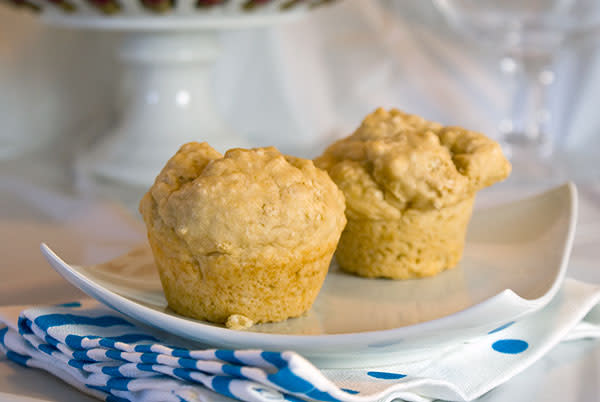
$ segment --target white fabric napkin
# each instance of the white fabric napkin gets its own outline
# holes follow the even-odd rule
[[[505,325],[474,341],[455,345],[430,359],[406,362],[400,361],[393,365],[355,369],[319,369],[293,351],[277,352],[254,350],[189,350],[171,338],[164,344],[164,333],[138,327],[116,312],[95,303],[83,306],[79,304],[39,307],[0,307],[0,319],[6,326],[0,330],[0,350],[8,358],[24,366],[43,369],[85,392],[105,401],[215,401],[228,397],[248,401],[346,401],[350,402],[387,401],[398,398],[410,401],[427,401],[435,399],[458,401],[470,401],[503,383],[535,362],[561,341],[600,337],[600,287],[568,278],[554,299],[542,310]]]

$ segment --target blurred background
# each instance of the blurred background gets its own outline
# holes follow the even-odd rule
[[[219,115],[241,145],[274,145],[284,152],[306,157],[317,156],[331,140],[350,134],[366,114],[378,107],[396,107],[448,125],[461,125],[499,139],[501,123],[515,98],[500,59],[498,46],[478,39],[476,34],[461,29],[432,2],[416,0],[345,0],[319,7],[291,21],[248,29],[227,29],[215,34],[220,48],[207,72],[209,97],[214,100],[214,109],[207,112]],[[120,79],[123,64],[117,60],[125,33],[60,27],[42,22],[40,17],[26,8],[7,6],[0,1],[0,170],[3,186],[13,186],[17,180],[79,196],[115,198],[133,207],[149,180],[145,177],[132,184],[125,180],[103,180],[81,167],[91,162],[83,157],[104,140],[122,117],[124,106],[115,96],[127,82]],[[570,178],[598,184],[597,153],[600,149],[600,33],[592,30],[563,42],[551,61],[552,79],[545,96],[550,117],[544,130],[554,139],[553,164],[561,163],[560,175],[548,173],[533,179],[553,181]],[[163,127],[162,142],[171,154],[180,145],[176,127]],[[206,137],[202,126],[193,131],[200,142]],[[160,104],[152,110],[158,119],[162,110]],[[149,167],[152,178],[160,167]],[[121,146],[138,148],[134,142]],[[135,75],[135,64],[127,73]],[[115,191],[111,181],[119,182]],[[165,105],[165,115],[171,113]]]

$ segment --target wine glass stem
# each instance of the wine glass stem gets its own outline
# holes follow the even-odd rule
[[[511,156],[518,152],[523,152],[530,155],[535,154],[539,157],[548,157],[552,152],[552,140],[548,130],[551,115],[548,108],[547,97],[548,90],[554,81],[554,73],[552,69],[553,53],[537,51],[506,52],[500,63],[501,70],[509,79],[512,84],[513,94],[507,118],[502,121],[500,128],[500,140],[508,155]]]

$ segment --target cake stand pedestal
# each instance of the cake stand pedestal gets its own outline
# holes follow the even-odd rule
[[[206,141],[221,152],[233,147],[243,147],[247,145],[245,141],[235,135],[222,120],[214,104],[211,83],[212,66],[218,54],[217,33],[212,31],[201,30],[189,32],[161,32],[157,34],[149,34],[145,32],[125,32],[118,54],[122,70],[115,103],[118,114],[111,131],[99,139],[98,143],[82,154],[77,161],[78,174],[102,180],[121,182],[137,186],[148,186],[161,168],[183,143],[191,141]]]
[[[115,99],[116,118],[107,132],[92,136],[94,140],[78,151],[75,160],[75,174],[77,187],[85,193],[99,187],[116,186],[122,189],[146,189],[167,161],[183,143],[191,141],[205,141],[221,152],[233,147],[244,147],[249,145],[225,124],[215,107],[211,78],[212,68],[219,52],[218,36],[221,31],[257,27],[262,27],[294,20],[326,1],[320,0],[224,0],[12,0],[17,4],[36,9],[45,23],[69,28],[120,31],[120,42],[117,49],[120,72],[118,90]]]

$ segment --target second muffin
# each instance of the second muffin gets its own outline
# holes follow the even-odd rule
[[[300,315],[312,305],[322,285],[331,259],[346,220],[344,214],[344,197],[325,172],[315,167],[312,161],[283,155],[274,148],[232,149],[223,156],[205,143],[185,144],[169,161],[139,205],[147,227],[149,239],[169,306],[180,314],[219,323],[235,328],[254,323],[276,321]]]
[[[394,109],[387,111],[380,108],[368,116],[353,134],[333,144],[315,161],[316,165],[326,170],[345,195],[348,223],[341,237],[336,254],[337,261],[344,270],[366,277],[381,277],[404,279],[434,275],[457,264],[462,255],[466,230],[470,218],[475,195],[477,191],[507,177],[511,168],[497,143],[481,134],[456,127],[446,127]]]

